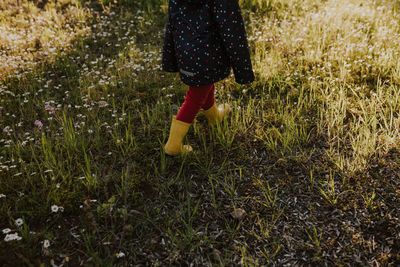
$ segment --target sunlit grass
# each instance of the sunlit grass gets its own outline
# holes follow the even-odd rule
[[[282,80],[281,86],[291,87],[292,93],[304,83],[308,84],[305,110],[310,110],[310,105],[315,104],[317,116],[312,118],[318,126],[318,133],[326,136],[332,161],[344,171],[354,172],[367,166],[368,160],[371,156],[384,153],[397,145],[394,141],[398,135],[399,120],[397,115],[399,111],[397,95],[398,84],[398,56],[400,49],[399,27],[396,1],[383,3],[359,1],[266,1],[270,3],[276,3],[268,15],[260,18],[257,13],[250,15],[255,17],[250,23],[251,34],[250,38],[254,52],[254,63],[260,79],[266,80],[277,77]],[[303,107],[298,105],[295,110],[299,114]],[[289,100],[285,107],[292,104]],[[302,99],[296,99],[299,103]],[[262,19],[263,23],[258,22]]]
[[[92,13],[87,7],[83,7],[79,0],[55,1],[49,1],[44,7],[40,8],[32,1],[23,1],[3,0],[0,4],[0,44],[1,48],[0,57],[1,66],[0,71],[0,78],[4,78],[8,75],[18,73],[22,73],[27,70],[31,71],[38,64],[42,64],[45,62],[52,62],[55,56],[62,52],[67,52],[71,46],[71,42],[79,36],[84,36],[88,34],[89,30],[87,26],[88,21],[92,17]]]

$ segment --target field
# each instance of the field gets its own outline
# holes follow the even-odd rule
[[[0,266],[75,266],[79,265],[188,266],[397,266],[400,262],[400,2],[393,0],[240,0],[249,42],[256,81],[250,85],[237,85],[233,76],[216,84],[218,103],[229,102],[233,108],[231,114],[218,127],[210,127],[203,116],[199,114],[184,142],[193,145],[194,153],[176,157],[165,156],[163,145],[167,140],[172,116],[177,113],[187,89],[177,74],[161,72],[161,54],[167,16],[168,0],[0,0],[0,231]]]

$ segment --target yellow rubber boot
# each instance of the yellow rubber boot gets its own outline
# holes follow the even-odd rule
[[[201,111],[203,112],[203,113],[206,117],[208,121],[211,125],[216,125],[214,124],[219,123],[223,120],[224,116],[230,112],[230,106],[227,104],[221,104],[217,107],[215,103],[214,104],[210,109]]]
[[[182,141],[186,134],[191,124],[180,121],[176,119],[176,116],[173,116],[173,119],[171,125],[169,136],[169,138],[164,148],[166,154],[173,156],[175,156],[184,153],[190,152],[194,149],[189,145],[182,145]]]

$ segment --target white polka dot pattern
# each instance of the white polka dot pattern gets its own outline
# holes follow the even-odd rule
[[[166,28],[165,41],[163,50],[162,65],[164,71],[173,72],[180,72],[180,77],[185,84],[192,86],[198,86],[210,84],[221,80],[225,78],[229,75],[231,68],[233,68],[236,82],[242,84],[251,83],[254,79],[247,39],[240,8],[237,0],[169,0],[169,7],[168,22]]]

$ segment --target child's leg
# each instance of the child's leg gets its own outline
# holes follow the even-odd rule
[[[215,87],[213,86],[208,95],[204,105],[203,106],[203,113],[206,117],[209,122],[209,123],[214,125],[217,123],[222,121],[226,114],[230,112],[230,108],[229,104],[224,104],[217,106],[215,103],[215,99],[214,95]]]
[[[215,89],[215,85],[213,84],[211,89],[210,90],[205,102],[205,103],[202,107],[203,110],[207,110],[213,106],[215,102],[215,95],[214,97]]]
[[[194,86],[190,86],[185,97],[185,101],[179,111],[176,117],[177,120],[182,121],[186,123],[192,123],[197,114],[201,108],[202,108],[207,104],[208,106],[214,97],[214,84],[209,85],[196,87]]]

